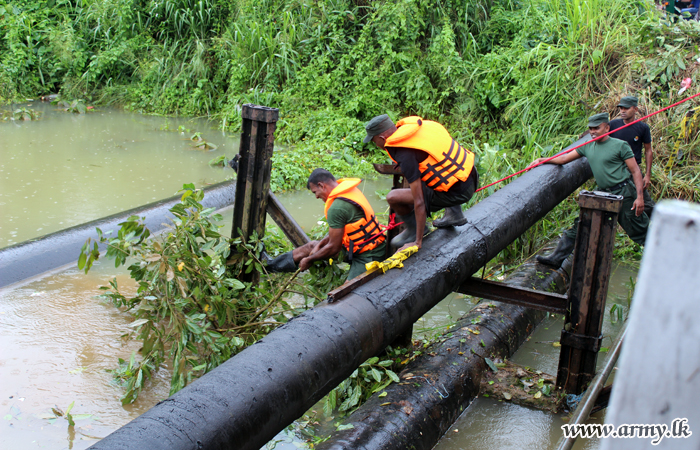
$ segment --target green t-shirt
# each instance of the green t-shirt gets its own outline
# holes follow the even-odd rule
[[[347,224],[356,222],[364,217],[364,215],[360,208],[342,199],[335,199],[329,208],[327,214],[327,221],[330,228],[339,229],[343,229]],[[371,250],[366,251],[361,254],[363,260],[372,261],[380,261],[385,259],[385,246],[382,244]]]
[[[614,138],[609,138],[604,142],[597,142],[575,149],[579,154],[587,158],[598,187],[602,189],[608,189],[630,178],[631,174],[624,160],[635,157],[628,143],[624,141]]]

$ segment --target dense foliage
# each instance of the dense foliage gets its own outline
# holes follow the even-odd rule
[[[375,114],[387,113],[394,118],[415,114],[442,122],[461,143],[476,151],[482,185],[499,178],[570,143],[584,128],[584,117],[605,110],[615,115],[618,98],[629,93],[640,97],[643,114],[655,111],[699,90],[694,85],[683,94],[677,92],[682,78],[693,76],[697,67],[700,26],[696,21],[672,20],[645,0],[163,0],[0,0],[0,104],[58,91],[67,105],[112,104],[148,113],[208,116],[220,119],[223,128],[239,128],[241,104],[254,103],[281,108],[276,141],[290,148],[274,155],[272,182],[274,189],[300,188],[314,167],[325,167],[339,176],[367,174],[372,170],[370,163],[386,159],[374,146],[362,144],[363,124]],[[222,262],[228,247],[214,232],[207,213],[190,203],[193,213],[181,212],[172,239],[197,244],[175,249],[158,240],[143,240],[145,231],[136,219],[129,221],[123,235],[106,239],[122,264],[121,250],[140,261],[130,269],[140,288],[136,298],[123,297],[114,285],[111,299],[136,314],[134,326],[145,344],[142,361],[124,362],[119,372],[127,384],[127,401],[132,400],[151,371],[172,354],[173,389],[183,386],[191,375],[210,368],[234,352],[246,338],[226,327],[246,327],[253,316],[230,312],[244,290],[254,303],[249,311],[260,311],[272,298],[242,283]],[[656,156],[651,195],[700,200],[697,122],[681,137],[681,121],[696,103],[690,103],[650,119]],[[576,208],[569,200],[502,254],[504,262],[532,254],[543,238],[555,234]],[[30,111],[10,107],[2,119],[32,119]],[[266,327],[285,318],[282,310],[265,310]],[[382,384],[369,363],[360,379]],[[244,261],[255,261],[256,243],[240,243],[249,255]],[[355,402],[356,388],[347,384],[344,392]],[[143,308],[151,297],[161,303]],[[91,249],[85,249],[83,264],[87,264]],[[166,292],[151,292],[157,286],[165,286]],[[187,195],[184,208],[197,196]]]
[[[103,288],[105,297],[117,307],[129,312],[134,320],[129,326],[135,330],[125,338],[139,340],[143,344],[138,359],[134,353],[129,361],[122,360],[112,373],[125,390],[122,402],[132,403],[153,374],[165,365],[171,372],[171,395],[184,387],[194,378],[208,372],[321,298],[319,290],[326,292],[340,283],[345,272],[335,266],[325,271],[317,266],[304,276],[307,280],[294,283],[296,275],[283,274],[268,276],[259,258],[264,244],[254,236],[247,243],[239,239],[233,241],[220,233],[222,217],[211,208],[204,209],[201,202],[204,192],[185,184],[181,201],[169,210],[174,214],[173,224],[163,233],[153,237],[137,215],[121,224],[114,236],[97,228],[97,240],[88,239],[81,251],[77,266],[87,272],[100,256],[99,243],[106,246],[106,257],[114,260],[116,267],[128,264],[130,275],[137,285],[135,294],[117,284],[116,278]],[[268,249],[285,249],[281,238],[272,231],[264,239]],[[291,305],[286,294],[291,291],[300,295]]]
[[[293,146],[292,151],[276,153],[272,185],[277,189],[301,188],[310,169],[323,165],[341,175],[370,173],[370,163],[386,158],[373,147],[361,144],[363,122],[384,111],[395,117],[416,114],[444,123],[457,138],[483,156],[494,150],[498,164],[479,162],[483,182],[490,181],[569,141],[581,131],[584,117],[604,109],[614,113],[617,99],[624,94],[636,94],[648,112],[676,101],[680,79],[695,72],[700,27],[696,21],[671,21],[648,0],[619,1],[549,0],[382,1],[348,0],[27,0],[18,2],[0,1],[0,103],[59,90],[64,98],[116,104],[148,113],[217,116],[225,128],[237,128],[241,104],[250,102],[281,108],[277,142]],[[689,176],[697,167],[697,151],[692,151],[695,134],[684,141],[687,157],[675,171],[661,171],[678,136],[680,120],[692,104],[651,120],[659,163],[653,193],[697,199],[697,180]],[[693,87],[683,95],[698,91]]]

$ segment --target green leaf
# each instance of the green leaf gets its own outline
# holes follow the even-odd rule
[[[493,361],[489,358],[484,358],[485,361],[489,368],[494,372],[498,372],[498,368]]]
[[[335,389],[329,393],[325,398],[323,407],[324,413],[327,417],[330,417],[336,407],[337,398],[338,394]]]
[[[338,425],[336,429],[337,431],[341,431],[355,428],[353,424],[344,424],[342,425]]]
[[[73,415],[72,416],[73,420],[75,420],[75,421],[88,419],[93,417],[93,415],[91,414],[75,414]]]
[[[351,407],[357,405],[359,402],[362,391],[360,386],[358,384],[353,390],[353,392],[350,398],[350,405]]]
[[[135,321],[129,324],[128,325],[128,326],[133,328],[138,327],[150,321],[149,320],[149,319],[142,318],[142,319],[135,320]]]
[[[400,380],[396,373],[391,370],[387,369],[385,369],[385,372],[387,375],[392,381],[397,383],[401,381]]]
[[[377,382],[381,382],[382,376],[380,372],[375,368],[372,368],[371,371],[373,377]]]

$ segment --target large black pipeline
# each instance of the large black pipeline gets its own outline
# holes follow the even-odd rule
[[[541,166],[522,176],[470,209],[467,214],[470,223],[460,227],[436,231],[425,239],[421,250],[405,262],[402,270],[393,270],[357,289],[343,299],[332,304],[324,303],[292,320],[220,366],[92,446],[96,449],[218,449],[257,450],[346,378],[365,360],[375,355],[408,329],[421,316],[591,177],[591,171],[585,158],[563,166]]]
[[[482,375],[488,368],[484,358],[503,358],[512,356],[546,314],[542,311],[491,301],[483,301],[461,319],[419,357],[407,365],[399,375],[402,381],[388,386],[384,398],[374,396],[345,420],[344,424],[353,427],[332,434],[328,440],[315,446],[319,450],[339,450],[346,449],[369,450],[431,450],[464,410],[479,393]],[[563,269],[555,270],[536,264],[533,259],[522,266],[504,282],[509,285],[544,290],[553,289],[558,293],[566,293],[571,269],[571,259],[566,260]]]
[[[98,227],[104,231],[117,230],[119,224],[133,215],[145,217],[145,223],[152,232],[162,229],[172,216],[169,209],[180,201],[181,196],[176,196],[119,213],[0,249],[0,288],[77,261],[80,250],[88,237],[96,238],[95,228]],[[205,197],[202,203],[205,207],[221,208],[232,204],[235,196],[235,181],[225,181],[205,188]]]

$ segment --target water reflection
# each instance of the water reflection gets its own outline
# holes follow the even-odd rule
[[[45,112],[40,121],[0,124],[0,247],[43,235],[172,196],[186,183],[194,183],[198,188],[233,177],[231,169],[209,167],[208,162],[217,155],[226,154],[229,158],[238,152],[238,135],[228,136],[214,129],[205,121],[146,116],[105,108],[83,115],[65,113],[48,104],[35,103],[30,107]],[[219,146],[212,153],[195,150],[188,139],[194,131],[201,131],[203,137]],[[177,133],[178,126],[190,129],[190,133]]]
[[[36,447],[84,449],[93,444],[96,437],[104,436],[141,414],[169,394],[169,373],[166,366],[158,372],[134,404],[122,407],[119,399],[124,392],[113,381],[107,370],[114,369],[118,358],[128,359],[139,347],[138,342],[125,343],[120,336],[133,331],[128,325],[132,320],[110,304],[95,298],[99,287],[116,275],[119,286],[129,292],[134,286],[124,269],[116,270],[110,260],[100,260],[88,275],[73,269],[43,276],[10,289],[0,290],[0,418],[0,435],[3,448],[26,449]],[[303,228],[308,231],[323,217],[323,203],[307,191],[282,194],[282,202],[299,220]],[[374,208],[379,212],[386,208],[386,203],[375,191],[388,188],[391,181],[385,178],[365,182],[361,185]],[[71,402],[76,402],[71,413],[90,416],[76,421],[76,427],[72,430],[64,418],[53,419],[52,407],[66,411]],[[230,234],[232,211],[230,207],[220,211],[224,219],[223,234]],[[285,448],[281,442],[277,449]]]

